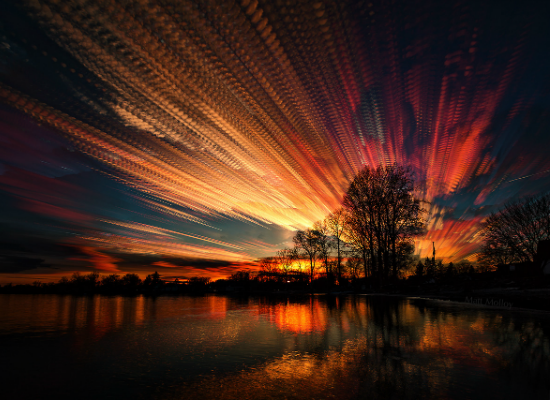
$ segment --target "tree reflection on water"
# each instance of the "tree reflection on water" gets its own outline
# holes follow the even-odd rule
[[[550,388],[547,378],[550,374],[550,353],[548,324],[538,323],[536,316],[527,318],[475,309],[464,310],[451,305],[424,301],[404,301],[385,297],[310,299],[302,301],[260,301],[258,312],[283,331],[293,333],[296,337],[295,348],[258,366],[244,369],[237,373],[214,376],[187,384],[171,396],[184,398],[257,399],[283,398],[287,399],[324,398],[352,399],[356,398],[385,399],[543,398],[547,399]]]
[[[45,393],[56,398],[203,399],[300,399],[321,398],[352,399],[359,398],[380,399],[548,399],[550,392],[550,315],[481,308],[444,302],[376,296],[280,298],[207,296],[201,297],[136,297],[104,296],[82,297],[46,295],[0,295],[0,372],[7,383],[3,389],[6,398],[40,398]]]

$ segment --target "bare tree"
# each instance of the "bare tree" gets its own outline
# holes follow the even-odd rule
[[[286,273],[288,273],[292,268],[293,263],[296,257],[296,253],[295,249],[284,249],[277,251],[277,253],[276,258],[280,268]]]
[[[348,228],[345,232],[345,237],[346,243],[349,243],[352,248],[350,253],[353,253],[353,257],[362,260],[364,276],[367,277],[372,275],[371,260],[371,253],[370,251],[372,243],[372,237],[369,231],[365,229],[366,225],[362,223],[362,219],[356,216],[354,217],[350,214],[348,214],[346,224]]]
[[[503,209],[496,213],[491,214],[485,221],[483,229],[484,241],[483,256],[495,263],[524,262],[534,262],[536,258],[539,242],[550,239],[550,193],[539,196],[531,197],[505,205]]]
[[[314,224],[314,229],[317,233],[318,231],[317,242],[319,254],[322,260],[324,265],[327,278],[328,280],[330,273],[330,267],[329,258],[332,247],[332,243],[330,235],[330,231],[327,219],[326,218],[320,221],[319,221]]]
[[[260,271],[257,277],[258,280],[264,282],[272,281],[276,281],[280,279],[280,271],[278,268],[277,263],[273,257],[268,257],[260,259]]]
[[[345,268],[350,278],[354,280],[358,278],[359,278],[359,271],[361,263],[360,258],[355,256],[357,255],[353,253],[352,253],[348,255],[345,265]]]
[[[387,279],[391,274],[397,278],[399,265],[397,246],[400,241],[407,241],[423,232],[424,224],[419,200],[414,197],[414,182],[412,169],[394,165],[373,167],[366,167],[355,176],[344,198],[344,206],[350,215],[351,230],[360,238],[363,248],[368,247],[369,258],[372,264],[371,273],[381,280]]]
[[[493,236],[491,239],[485,241],[483,245],[481,253],[478,256],[478,265],[482,266],[487,269],[491,269],[499,265],[506,265],[514,261],[514,254],[511,248],[506,245],[502,243],[497,242]]]
[[[402,272],[403,271],[412,270],[414,261],[413,257],[415,247],[413,240],[400,240],[396,246],[396,253],[397,270]]]
[[[340,280],[342,276],[342,251],[344,246],[344,242],[342,240],[344,236],[344,233],[347,227],[346,221],[347,217],[344,207],[340,207],[334,211],[327,217],[327,221],[330,233],[334,237],[335,241],[336,254],[337,258],[337,272],[338,280]]]
[[[319,246],[318,242],[319,236],[319,232],[313,229],[308,229],[304,231],[298,231],[294,236],[293,240],[297,249],[301,250],[305,256],[309,258],[310,264],[310,280],[313,281],[314,272],[316,267],[316,260],[319,253]]]

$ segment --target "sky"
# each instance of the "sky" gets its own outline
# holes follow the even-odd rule
[[[549,5],[542,2],[470,1],[195,1],[61,1],[23,0],[0,2],[0,283],[49,282],[77,271],[145,275],[157,271],[164,277],[208,276],[216,279],[241,269],[257,269],[257,260],[291,245],[292,236],[337,208],[355,174],[366,166],[393,164],[411,165],[416,177],[416,195],[425,201],[428,233],[415,241],[417,256],[431,255],[433,241],[442,261],[475,260],[481,244],[480,228],[484,218],[508,202],[549,191],[550,178],[550,28],[547,19]]]

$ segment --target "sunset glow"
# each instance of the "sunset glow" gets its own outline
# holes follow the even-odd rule
[[[161,275],[226,277],[239,268],[258,269],[254,261],[290,244],[294,230],[308,227],[339,206],[350,181],[363,166],[395,163],[412,166],[428,220],[428,233],[416,241],[416,255],[431,256],[433,241],[443,261],[475,260],[480,244],[479,231],[483,218],[509,200],[546,191],[550,182],[548,90],[550,63],[540,26],[544,25],[536,11],[517,19],[496,20],[484,6],[437,6],[439,24],[426,24],[424,12],[411,3],[401,11],[385,2],[305,2],[289,6],[270,1],[141,2],[24,0],[21,6],[2,5],[0,48],[0,163],[4,269],[0,269],[0,283],[12,281],[17,273],[26,279],[58,279],[60,271],[136,272],[142,276],[158,269]],[[300,309],[276,316],[276,323],[298,333],[324,325],[321,321],[305,321]]]

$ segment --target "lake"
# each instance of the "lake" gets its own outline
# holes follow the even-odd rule
[[[480,307],[427,300],[377,296],[356,296],[340,297],[318,296],[299,298],[205,296],[201,297],[154,297],[26,295],[4,295],[0,296],[0,398],[5,399],[36,399],[48,397],[59,399],[354,399],[550,399],[550,318],[549,314]]]

